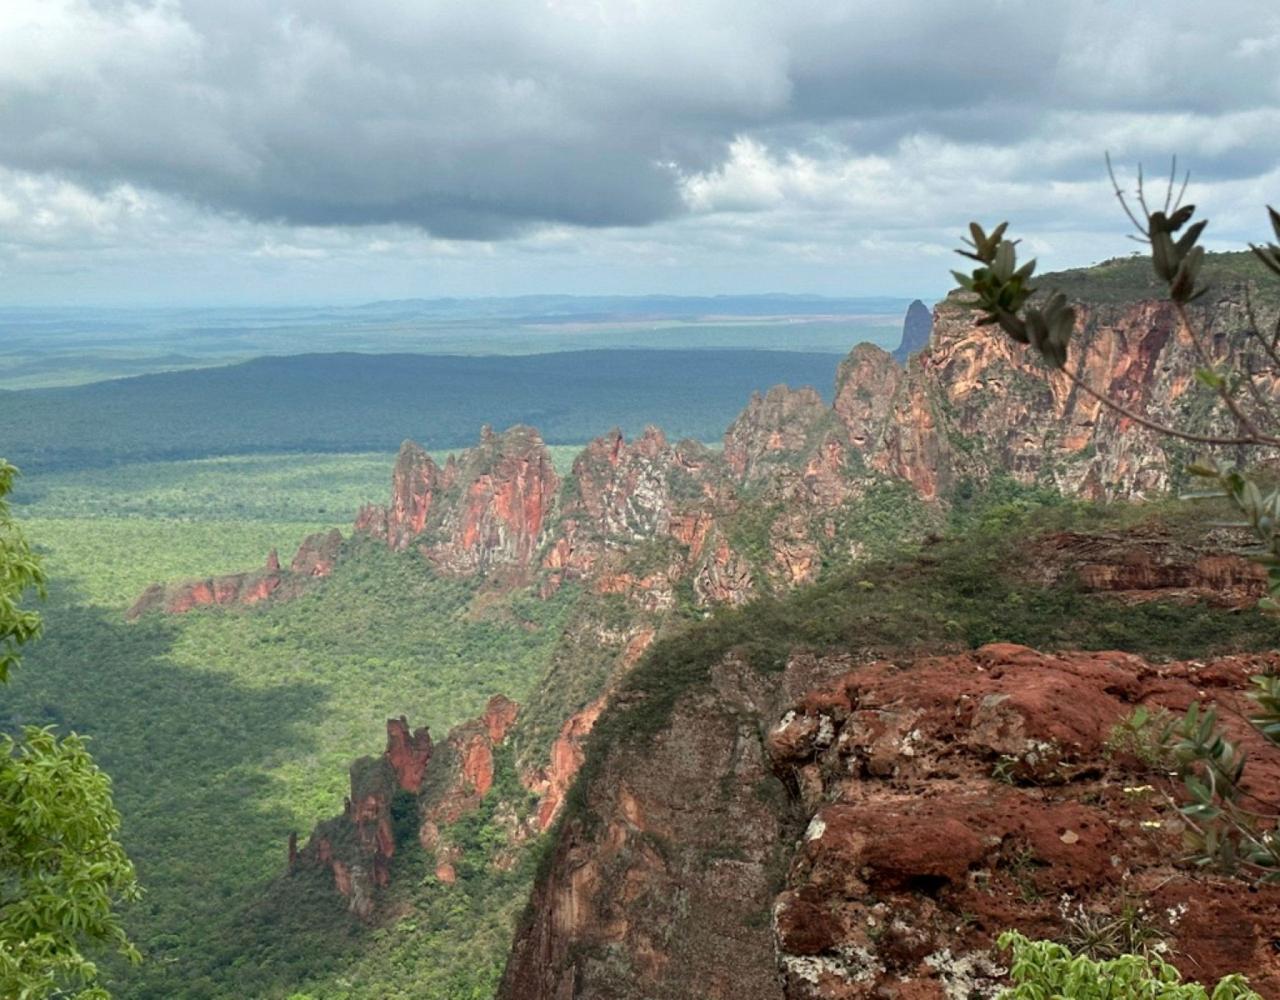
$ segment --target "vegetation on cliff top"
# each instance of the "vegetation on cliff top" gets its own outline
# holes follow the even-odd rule
[[[1108,530],[1145,523],[1195,535],[1202,513],[1175,503],[1107,507],[1063,500],[1052,493],[1002,480],[985,489],[966,489],[967,500],[954,507],[946,536],[924,546],[916,555],[882,559],[846,569],[810,586],[731,609],[720,609],[708,620],[691,623],[658,640],[624,682],[592,732],[585,765],[571,795],[569,812],[584,816],[591,782],[612,753],[639,746],[662,729],[680,698],[709,679],[711,666],[732,652],[762,671],[781,670],[789,656],[803,650],[852,652],[856,657],[901,660],[1003,641],[1050,649],[1118,649],[1157,658],[1176,658],[1272,648],[1280,641],[1280,622],[1256,610],[1239,611],[1153,602],[1130,606],[1086,593],[1072,585],[1044,586],[1031,581],[1024,565],[1029,540],[1047,531]]]

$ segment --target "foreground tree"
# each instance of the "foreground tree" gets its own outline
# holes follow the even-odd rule
[[[107,947],[136,962],[140,956],[128,940],[115,913],[117,904],[140,896],[134,870],[117,839],[121,819],[112,802],[110,779],[95,764],[82,739],[74,734],[60,740],[50,730],[26,726],[20,739],[0,734],[0,996],[17,1000],[41,1000],[48,997],[75,997],[79,1000],[102,1000],[110,995],[98,983],[99,971],[85,950]],[[43,594],[45,575],[14,520],[7,499],[17,470],[0,460],[0,683],[18,666],[21,646],[40,635],[40,616],[22,603],[31,593]]]

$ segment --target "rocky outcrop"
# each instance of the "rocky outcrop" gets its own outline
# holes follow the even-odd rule
[[[1140,705],[1181,711],[1207,689],[1223,704],[1241,709],[1248,676],[1280,665],[1280,654],[1158,666],[1122,653],[1041,654],[1024,647],[999,645],[966,655],[925,659],[905,671],[895,664],[872,664],[808,694],[784,715],[767,740],[773,768],[805,808],[807,828],[773,908],[776,945],[788,1000],[878,996],[891,987],[919,997],[995,996],[1004,974],[991,940],[1003,929],[1015,926],[1030,936],[1060,937],[1074,922],[1119,914],[1128,906],[1139,906],[1147,933],[1164,941],[1173,960],[1190,977],[1209,981],[1242,970],[1264,996],[1280,989],[1280,974],[1265,929],[1280,915],[1280,889],[1252,894],[1209,883],[1177,863],[1181,821],[1163,796],[1177,793],[1166,778],[1108,751],[1112,728]],[[1280,787],[1280,769],[1262,764],[1250,775],[1255,793]],[[1205,934],[1215,920],[1240,929],[1238,936]]]
[[[534,821],[540,832],[549,829],[559,814],[565,798],[585,759],[585,743],[608,699],[607,694],[603,694],[565,721],[551,747],[546,765],[523,777],[523,784],[539,798]]]
[[[387,507],[372,505],[362,508],[357,517],[354,531],[384,540],[391,549],[402,552],[424,530],[436,495],[442,486],[443,474],[431,458],[417,443],[407,440],[402,444],[393,469],[391,502]]]
[[[456,457],[451,455],[442,471],[417,444],[407,441],[402,445],[393,474],[391,502],[386,507],[366,506],[357,517],[356,533],[385,541],[392,550],[403,551],[414,545],[440,572],[465,575],[501,570],[528,571],[543,547],[557,502],[560,484],[545,446],[535,430],[517,426],[499,435],[485,427],[478,445]]]
[[[305,865],[329,870],[336,893],[347,901],[348,910],[365,921],[377,915],[378,891],[391,883],[392,860],[400,850],[424,850],[432,854],[438,879],[452,883],[461,849],[450,841],[449,827],[477,808],[493,786],[495,778],[495,751],[502,745],[518,716],[518,705],[501,695],[491,698],[482,716],[454,728],[443,743],[434,744],[426,727],[411,731],[405,717],[387,720],[387,747],[381,757],[356,760],[350,771],[350,793],[345,800],[342,815],[317,825],[303,849],[296,849],[296,836],[290,835],[290,870]]]
[[[775,387],[754,397],[726,432],[720,455],[690,441],[673,445],[654,427],[629,443],[617,429],[586,446],[563,489],[537,431],[519,426],[498,434],[484,428],[478,445],[438,465],[414,442],[403,443],[393,471],[390,503],[361,509],[354,530],[397,551],[417,551],[441,574],[486,576],[496,583],[519,587],[537,578],[538,592],[547,597],[569,580],[590,580],[597,594],[623,594],[641,611],[673,609],[682,584],[698,605],[738,604],[755,594],[808,583],[822,566],[846,562],[859,551],[836,531],[871,488],[886,481],[906,482],[926,502],[945,503],[957,485],[1007,477],[1089,499],[1126,499],[1168,491],[1185,456],[1155,434],[1104,407],[1062,375],[1045,371],[1031,352],[984,326],[954,297],[938,305],[929,336],[904,369],[888,352],[863,343],[839,365],[831,407],[814,388]],[[1225,418],[1194,374],[1203,362],[1167,304],[1151,301],[1082,303],[1071,361],[1087,383],[1140,414],[1202,432],[1226,431]],[[266,570],[147,590],[130,614],[155,608],[178,612],[204,604],[246,604],[289,594],[277,565]],[[1229,288],[1196,311],[1193,321],[1206,329],[1215,361],[1237,352],[1249,326],[1242,298]],[[290,571],[297,576],[325,576],[339,557],[340,536],[305,542]],[[914,302],[908,326],[919,335],[927,318]],[[1260,384],[1263,393],[1280,394],[1280,373]]]
[[[396,777],[397,783],[401,789],[416,794],[421,791],[424,775],[433,753],[433,746],[428,728],[423,727],[411,732],[406,718],[402,716],[397,719],[387,719],[387,743],[384,756]]]
[[[604,560],[638,544],[669,533],[673,506],[671,477],[679,462],[676,449],[669,445],[660,429],[649,427],[640,438],[629,444],[618,429],[591,442],[575,460],[563,504],[562,519],[557,539],[544,559],[544,566],[561,577],[589,576]]]
[[[440,759],[418,804],[418,846],[432,857],[436,878],[450,885],[457,879],[456,865],[464,853],[464,846],[455,842],[449,828],[477,808],[494,787],[496,772],[496,753],[517,719],[518,707],[505,697],[495,696],[489,703],[483,716],[453,729],[441,750]],[[532,832],[514,816],[508,847],[514,847]]]
[[[994,645],[966,654],[850,668],[849,657],[795,656],[781,675],[764,675],[729,657],[713,668],[709,681],[684,695],[653,739],[613,745],[580,792],[584,806],[562,824],[547,875],[539,882],[512,951],[499,996],[503,1000],[556,1000],[569,996],[826,1000],[892,996],[942,998],[992,997],[1006,972],[992,941],[1006,927],[1052,937],[1140,905],[1143,927],[1192,978],[1207,980],[1242,970],[1264,997],[1280,989],[1269,929],[1280,915],[1280,887],[1249,894],[1178,865],[1181,820],[1164,797],[1178,792],[1168,778],[1107,745],[1114,726],[1139,706],[1179,711],[1207,693],[1229,712],[1241,709],[1249,675],[1280,667],[1280,653],[1158,665],[1126,653],[1043,654],[1020,646]],[[1251,791],[1270,801],[1280,788],[1280,770],[1269,759],[1250,774]],[[1234,726],[1246,746],[1259,739]]]
[[[944,496],[949,485],[964,477],[985,480],[998,473],[1057,487],[1064,493],[1094,499],[1139,498],[1169,489],[1180,456],[1162,439],[1082,393],[1063,375],[1044,371],[1032,352],[979,325],[957,300],[948,300],[937,309],[930,346],[911,364],[895,392],[892,414],[879,435],[870,434],[866,457],[870,466],[914,482],[924,495]],[[1167,302],[1082,303],[1071,363],[1088,385],[1139,413],[1168,424],[1210,433],[1228,430],[1227,418],[1193,375],[1203,364]],[[1240,299],[1229,288],[1196,311],[1192,321],[1207,331],[1215,361],[1224,361],[1240,348],[1248,326]],[[1260,389],[1274,395],[1280,384],[1274,374]]]
[[[442,571],[463,574],[488,572],[495,569],[528,570],[545,541],[559,492],[559,481],[547,449],[535,430],[517,426],[499,435],[485,428],[479,444],[459,458],[447,502],[442,504],[440,518],[421,548],[427,559]]]
[[[933,322],[932,314],[925,304],[918,299],[911,302],[905,315],[901,340],[898,347],[891,353],[894,359],[899,365],[906,365],[910,357],[928,346]]]
[[[201,607],[222,606],[250,606],[273,598],[290,597],[302,592],[309,579],[329,575],[339,555],[343,541],[341,533],[335,529],[331,532],[315,534],[304,540],[287,570],[282,568],[275,549],[269,553],[265,566],[260,570],[168,584],[154,584],[147,588],[126,612],[125,619],[131,621],[151,612],[182,614]]]
[[[772,388],[763,395],[756,393],[725,434],[723,456],[730,472],[737,481],[750,484],[766,479],[789,465],[793,467],[803,464],[816,443],[816,437],[827,421],[829,410],[817,391],[808,387],[796,389],[780,385]]]
[[[1039,583],[1051,585],[1071,579],[1088,591],[1104,593],[1133,603],[1155,599],[1183,603],[1204,602],[1212,605],[1238,608],[1251,607],[1266,594],[1267,578],[1265,567],[1240,553],[1247,543],[1217,531],[1217,538],[1195,542],[1175,538],[1170,531],[1147,525],[1119,534],[1054,532],[1037,539],[1027,561],[1028,574]]]

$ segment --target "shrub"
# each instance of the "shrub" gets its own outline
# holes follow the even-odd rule
[[[1183,983],[1177,969],[1158,958],[1129,954],[1101,961],[1074,953],[1065,946],[1049,941],[1033,941],[1014,931],[1008,931],[998,939],[999,948],[1012,951],[1010,975],[1014,985],[1000,993],[998,1000],[1159,1000],[1261,1000],[1260,995],[1251,990],[1243,977],[1235,974],[1224,978],[1210,991],[1196,983]]]

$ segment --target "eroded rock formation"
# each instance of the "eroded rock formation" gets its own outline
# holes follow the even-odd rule
[[[1122,653],[1042,654],[1020,646],[996,645],[965,656],[936,657],[911,665],[871,664],[809,693],[788,711],[767,738],[773,770],[790,786],[808,818],[804,836],[772,911],[787,1000],[878,996],[886,988],[915,990],[910,996],[992,996],[1004,973],[990,943],[1001,930],[1014,926],[1031,936],[1059,936],[1072,920],[1141,906],[1149,933],[1158,936],[1186,975],[1209,981],[1242,970],[1264,997],[1280,989],[1280,974],[1267,931],[1280,913],[1280,889],[1253,894],[1210,883],[1178,864],[1180,822],[1162,797],[1176,791],[1165,778],[1107,750],[1112,728],[1139,705],[1180,711],[1207,690],[1223,705],[1240,710],[1250,675],[1280,666],[1278,654],[1159,665]],[[1255,793],[1280,787],[1280,769],[1261,758],[1249,777]],[[1248,727],[1234,727],[1250,746],[1261,741]],[[1237,928],[1231,935],[1205,933],[1213,925]]]
[[[1000,475],[1091,499],[1134,498],[1168,490],[1182,457],[1157,436],[1081,392],[1064,376],[1047,372],[1028,350],[981,326],[957,300],[946,300],[936,309],[929,340],[903,369],[888,352],[859,344],[839,366],[831,407],[811,388],[776,387],[754,396],[726,433],[720,454],[691,441],[672,444],[654,427],[630,443],[616,430],[587,445],[563,485],[537,432],[521,426],[497,434],[484,428],[479,444],[439,465],[413,441],[402,444],[393,472],[390,502],[361,509],[354,530],[397,551],[416,551],[441,574],[484,575],[511,588],[535,581],[546,596],[569,580],[590,580],[598,593],[622,594],[644,611],[673,608],[682,584],[699,605],[740,604],[754,595],[810,582],[821,567],[859,554],[836,530],[871,488],[886,482],[907,483],[925,503],[944,503],[960,483],[983,484]],[[1193,375],[1202,362],[1167,304],[1149,301],[1114,304],[1084,302],[1071,360],[1087,383],[1139,413],[1201,431],[1224,430],[1224,418]],[[148,589],[129,612],[132,618],[152,608],[178,612],[206,604],[249,604],[298,592],[275,563],[264,570]],[[1219,360],[1236,349],[1248,324],[1242,301],[1228,289],[1196,313]],[[305,542],[289,572],[300,577],[327,575],[340,555],[340,535]],[[1280,375],[1271,375],[1260,391],[1280,392]]]
[[[918,299],[911,302],[905,315],[901,340],[898,347],[892,352],[894,360],[902,365],[906,365],[910,357],[928,346],[932,327],[932,314],[925,304]]]
[[[264,569],[171,584],[154,584],[147,588],[126,612],[126,620],[133,620],[154,610],[172,614],[181,614],[200,607],[256,604],[272,597],[293,596],[300,593],[307,579],[329,576],[339,556],[343,540],[341,533],[335,529],[331,532],[314,534],[303,540],[288,570],[282,568],[275,550],[270,551]]]
[[[296,836],[290,835],[290,870],[304,864],[330,870],[335,888],[353,914],[367,921],[375,916],[379,891],[391,882],[391,863],[398,850],[426,850],[433,855],[437,878],[446,883],[456,879],[454,864],[461,852],[449,839],[449,826],[479,806],[495,781],[495,754],[518,717],[518,705],[501,695],[491,698],[482,716],[454,728],[443,743],[434,744],[426,727],[411,731],[405,717],[387,720],[387,746],[382,756],[360,758],[350,770],[350,789],[342,815],[317,825],[303,849],[296,849]]]

